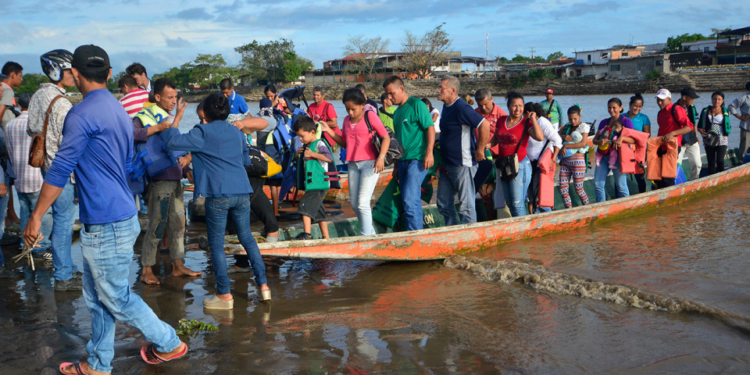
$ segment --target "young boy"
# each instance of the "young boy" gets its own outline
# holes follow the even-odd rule
[[[14,103],[14,89],[22,84],[23,69],[21,65],[15,62],[11,62],[9,61],[3,66],[2,71],[3,78],[2,83],[4,90],[3,96],[0,102],[0,117],[2,130],[5,131],[6,125],[17,116],[10,110]]]
[[[330,186],[325,174],[328,170],[328,163],[333,163],[333,158],[329,144],[323,139],[318,139],[316,135],[317,125],[311,117],[301,116],[294,123],[294,130],[303,145],[297,152],[297,188],[306,192],[299,202],[299,213],[303,216],[304,232],[296,236],[294,240],[309,240],[313,239],[311,232],[312,223],[318,223],[324,239],[329,239],[325,210],[323,202]]]

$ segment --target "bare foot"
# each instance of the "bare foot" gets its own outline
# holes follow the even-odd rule
[[[270,290],[270,289],[267,284],[262,284],[260,288],[261,291],[266,291]]]
[[[173,265],[172,276],[177,277],[185,276],[192,277],[196,277],[201,276],[202,272],[193,271],[186,267],[181,259],[173,259]]]
[[[90,368],[89,364],[86,362],[81,362],[80,365],[82,371],[87,374],[94,375],[108,375],[111,373],[107,373],[96,371]],[[65,375],[71,374],[72,375],[78,374],[74,364],[62,369],[62,374]]]
[[[151,270],[151,266],[144,266],[143,269],[142,273],[141,282],[148,285],[160,285],[159,281],[154,274],[152,268]]]

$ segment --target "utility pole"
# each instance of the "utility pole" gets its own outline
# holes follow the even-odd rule
[[[530,51],[531,56],[530,57],[532,61],[534,59],[534,55],[535,49],[536,48],[532,47],[531,46]]]
[[[490,34],[486,33],[486,59],[484,65],[484,69],[486,75],[487,68],[487,65],[489,61],[489,35]]]

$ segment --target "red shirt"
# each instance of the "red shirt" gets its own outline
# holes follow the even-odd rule
[[[514,154],[520,141],[521,145],[517,152],[519,162],[526,158],[529,135],[528,130],[524,135],[523,131],[527,124],[526,118],[522,118],[518,124],[506,124],[509,120],[509,116],[502,116],[497,121],[497,125],[495,133],[495,137],[497,141],[497,145],[493,149],[494,153],[499,157],[506,157]],[[507,126],[511,126],[510,130]]]
[[[372,134],[370,133],[366,122],[364,116],[369,115],[368,119],[374,132],[383,137],[387,134],[386,130],[378,116],[374,111],[366,111],[360,121],[352,126],[350,116],[346,117],[343,122],[343,138],[345,139],[347,146],[346,161],[356,161],[375,160],[379,156],[377,151],[372,143]]]
[[[492,111],[488,114],[485,114],[480,111],[480,108],[476,108],[475,111],[484,117],[490,124],[490,140],[495,135],[497,123],[498,119],[503,116],[507,116],[506,112],[496,104],[492,103],[494,104]],[[479,137],[478,129],[475,129],[476,137]]]
[[[675,116],[672,115],[672,107],[676,105],[674,103],[670,103],[665,109],[658,111],[657,120],[659,127],[657,136],[663,136],[671,132],[687,126],[693,129],[693,124],[688,118],[686,110],[681,106],[676,106],[674,113]],[[682,136],[677,136],[678,146],[681,146],[682,140]],[[674,117],[678,120],[676,122]]]
[[[324,100],[323,100],[320,105],[316,103],[311,104],[309,107],[308,113],[313,120],[317,121],[328,121],[338,117],[332,104]],[[334,141],[328,134],[323,134],[324,137],[329,144],[333,145]],[[338,135],[342,135],[340,128],[337,125],[331,129]]]

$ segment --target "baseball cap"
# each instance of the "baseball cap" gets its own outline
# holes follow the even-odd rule
[[[546,93],[551,94],[553,94],[554,93],[552,89],[548,89],[547,88]]]
[[[694,99],[701,98],[697,94],[693,88],[687,87],[688,88],[683,88],[681,91],[681,96],[687,96]]]
[[[661,99],[671,98],[671,93],[669,90],[665,89],[659,89],[656,94],[656,98]]]
[[[96,73],[110,69],[110,61],[107,53],[100,47],[93,45],[85,45],[77,48],[73,54],[72,67],[84,72],[91,73]]]
[[[0,74],[0,80],[4,80],[4,79],[8,78],[8,76],[1,73]]]

